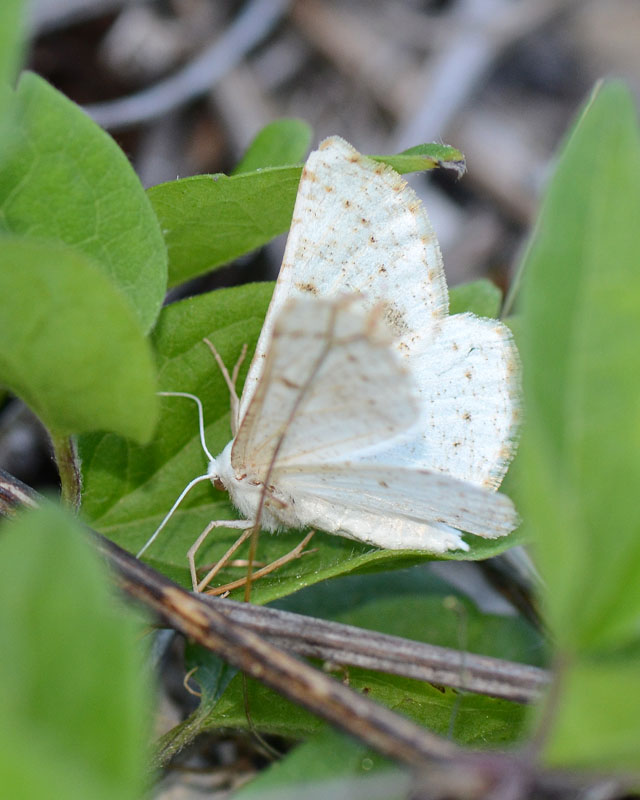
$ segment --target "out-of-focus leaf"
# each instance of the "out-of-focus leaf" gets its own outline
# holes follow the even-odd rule
[[[23,0],[4,0],[0,5],[0,166],[6,158],[6,149],[13,125],[13,116],[11,106],[11,89],[22,53],[25,13]]]
[[[559,159],[525,266],[521,350],[524,366],[526,403],[521,484],[524,516],[537,539],[540,563],[547,587],[546,605],[561,647],[586,649],[618,644],[637,631],[640,617],[640,511],[636,496],[640,478],[640,346],[640,144],[634,106],[626,88],[614,82],[597,91],[580,118]]]
[[[637,639],[640,622],[640,512],[636,496],[640,478],[640,313],[640,143],[634,106],[628,91],[618,82],[599,87],[585,108],[561,154],[524,267],[523,300],[520,335],[525,381],[526,422],[519,482],[524,517],[536,540],[538,561],[544,579],[545,601],[557,648],[560,673],[545,752],[547,760],[557,765],[640,770],[640,705],[638,648],[629,647]]]
[[[25,12],[23,0],[4,0],[0,7],[0,85],[12,85],[18,65],[22,47],[22,38],[24,31]],[[0,111],[4,112],[4,108],[0,105]]]
[[[0,651],[4,654],[0,664],[0,781],[3,795],[12,798],[52,797],[139,798],[145,789],[151,699],[139,641],[140,630],[118,598],[109,591],[104,566],[92,551],[77,521],[52,508],[22,514],[17,520],[3,523],[0,541]]]
[[[286,800],[305,796],[307,791],[321,792],[323,796],[354,797],[366,796],[370,800],[402,800],[409,795],[409,775],[358,742],[328,727],[324,727],[288,754],[280,761],[263,771],[247,785],[234,793],[234,800],[243,800],[250,798],[268,798],[277,796]]]
[[[114,431],[141,441],[148,440],[153,430],[157,413],[154,366],[150,349],[129,304],[95,265],[81,253],[65,246],[40,243],[3,235],[0,239],[0,335],[3,345],[0,355],[0,382],[22,398],[54,434],[63,435],[101,429]]]
[[[606,770],[628,770],[637,772],[640,767],[640,756],[638,746],[640,739],[640,682],[638,678],[640,658],[592,659],[586,658],[570,665],[562,678],[557,703],[555,722],[545,749],[545,757],[550,764],[560,767],[577,767]]]
[[[42,241],[64,243],[73,247],[91,259],[127,299],[145,331],[153,325],[166,291],[166,250],[158,222],[133,168],[115,142],[76,105],[36,75],[27,72],[21,79],[12,104],[13,120],[17,133],[10,138],[8,155],[0,167],[0,229]]]

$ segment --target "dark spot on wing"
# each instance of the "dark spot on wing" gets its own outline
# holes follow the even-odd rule
[[[318,292],[317,287],[313,283],[309,282],[305,282],[301,283],[300,282],[295,284],[296,289],[300,291],[316,295]]]

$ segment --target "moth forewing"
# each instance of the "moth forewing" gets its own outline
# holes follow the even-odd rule
[[[393,334],[400,356],[410,352],[414,337],[426,336],[431,324],[445,317],[448,311],[448,294],[438,241],[420,199],[402,177],[389,167],[363,156],[340,137],[334,136],[325,140],[308,158],[302,173],[281,269],[245,386],[250,396],[261,375],[261,363],[269,349],[273,326],[283,305],[292,298],[309,297],[329,298],[355,292],[362,294],[366,305],[371,308],[382,302],[386,310],[386,321]],[[241,413],[247,409],[244,396],[241,401]]]
[[[345,296],[333,300],[293,299],[284,307],[277,320],[262,372],[233,445],[231,462],[236,474],[248,474],[253,480],[262,481],[277,448],[277,455],[273,469],[296,462],[315,463],[347,457],[366,448],[389,440],[414,426],[420,418],[413,379],[391,347],[392,338],[384,323],[381,308],[364,310],[360,296]]]

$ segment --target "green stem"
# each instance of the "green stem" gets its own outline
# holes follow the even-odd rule
[[[76,512],[80,507],[82,484],[80,466],[75,439],[71,437],[51,435],[51,439],[61,484],[61,499],[64,505]]]

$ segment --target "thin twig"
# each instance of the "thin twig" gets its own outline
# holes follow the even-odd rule
[[[282,648],[302,656],[317,658],[338,665],[364,668],[524,703],[536,702],[549,683],[550,677],[545,670],[527,665],[423,643],[338,623],[271,608],[253,606],[238,602],[208,598],[222,614],[246,628],[260,634]]]
[[[165,80],[135,94],[113,101],[86,106],[85,111],[101,126],[107,129],[121,129],[154,119],[172,111],[189,101],[207,92],[232,69],[243,60],[245,56],[267,36],[288,10],[291,0],[250,0],[221,37],[214,42],[186,66]]]
[[[423,765],[442,759],[454,758],[464,753],[458,747],[371,700],[271,644],[262,637],[231,620],[198,595],[191,594],[101,536],[97,535],[98,547],[115,571],[116,581],[125,592],[156,613],[163,622],[218,654],[229,663],[301,706],[361,740],[388,757],[406,764]]]

